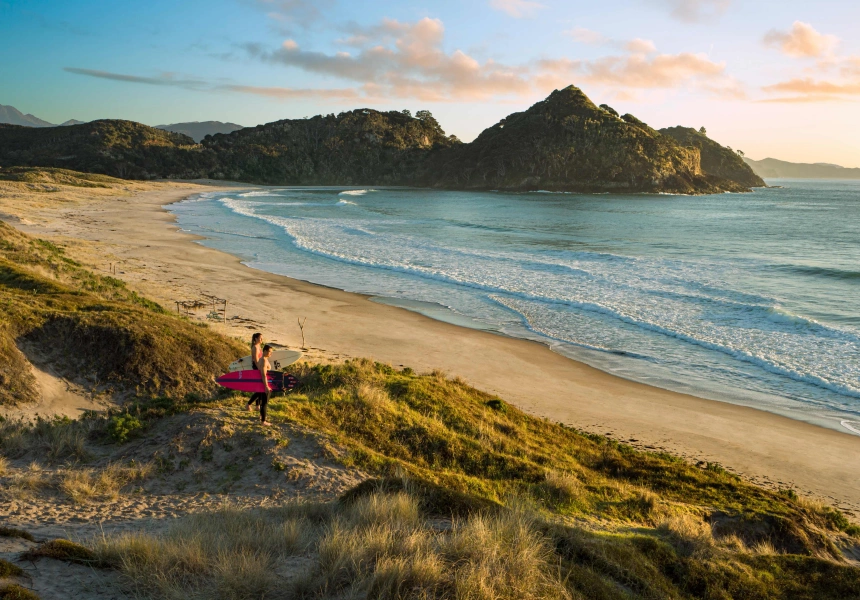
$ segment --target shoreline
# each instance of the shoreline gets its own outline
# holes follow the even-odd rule
[[[310,360],[334,361],[363,356],[424,371],[440,368],[531,413],[593,433],[605,434],[644,450],[666,451],[692,461],[716,462],[757,483],[778,487],[796,487],[799,492],[826,500],[860,516],[860,480],[852,457],[860,450],[858,437],[757,409],[666,390],[616,376],[560,354],[540,342],[444,322],[406,308],[373,301],[372,297],[290,278],[245,266],[239,258],[195,242],[205,238],[179,230],[174,215],[162,207],[203,192],[260,186],[195,183],[196,189],[187,184],[174,184],[165,189],[140,192],[119,202],[96,200],[82,206],[50,208],[42,213],[49,224],[12,223],[30,233],[65,236],[83,260],[103,272],[110,252],[122,268],[116,275],[169,309],[175,300],[212,292],[229,298],[228,314],[239,316],[227,325],[212,323],[213,329],[245,338],[251,330],[262,329],[268,340],[300,346],[299,330],[293,318],[309,316],[306,331]]]

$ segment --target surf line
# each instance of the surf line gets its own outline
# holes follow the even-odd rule
[[[860,423],[848,421],[846,420],[842,420],[841,425],[850,431],[859,435],[860,435],[860,429],[854,427],[852,424],[853,423],[860,425]]]

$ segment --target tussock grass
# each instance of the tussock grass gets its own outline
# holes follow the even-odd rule
[[[0,525],[0,537],[17,538],[25,539],[29,541],[34,541],[34,537],[27,531],[11,527]]]
[[[57,476],[58,480],[57,487],[71,500],[76,503],[85,503],[93,500],[106,501],[116,500],[120,497],[122,489],[131,483],[147,479],[152,473],[154,469],[152,463],[140,463],[132,465],[122,465],[113,463],[100,470],[90,469],[68,469],[60,472]]]
[[[0,600],[40,600],[39,596],[33,592],[17,584],[9,584],[11,585],[0,586]]]
[[[90,456],[86,448],[86,442],[96,426],[96,422],[90,419],[73,420],[66,417],[43,418],[39,417],[33,422],[11,419],[0,422],[0,453],[11,458],[18,458],[24,456],[36,456],[50,463],[72,460],[85,461]]]
[[[16,565],[4,559],[0,558],[0,578],[13,577],[17,577],[23,575],[24,571]]]
[[[416,490],[426,489],[414,482],[411,493],[393,489],[348,495],[350,502],[289,504],[277,508],[240,510],[230,508],[185,518],[160,535],[141,532],[97,539],[93,546],[97,562],[119,569],[125,575],[130,592],[162,598],[287,598],[340,599],[344,598],[513,600],[522,599],[741,598],[752,600],[773,600],[782,598],[847,599],[860,588],[860,570],[834,561],[765,552],[760,550],[736,552],[714,541],[707,523],[690,514],[666,520],[653,533],[601,533],[550,522],[530,510],[500,508],[448,520],[430,516],[422,507],[429,504]]]
[[[102,566],[94,552],[88,548],[79,544],[63,539],[55,539],[44,543],[22,554],[22,558],[26,560],[36,560],[40,558],[47,558],[90,566]]]

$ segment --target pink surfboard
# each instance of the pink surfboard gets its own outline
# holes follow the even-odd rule
[[[228,373],[216,379],[217,383],[226,388],[244,392],[265,392],[265,390],[258,370],[246,370],[242,371],[236,371]],[[278,391],[291,390],[296,386],[298,382],[292,375],[277,371],[270,371],[267,374],[267,380],[272,391]]]

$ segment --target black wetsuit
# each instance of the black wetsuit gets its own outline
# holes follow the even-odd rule
[[[260,392],[255,392],[250,398],[248,402],[249,407],[252,403],[256,403],[256,405],[259,409],[261,406],[262,398],[268,394]],[[257,363],[254,359],[252,353],[252,368],[255,370],[259,370]]]

